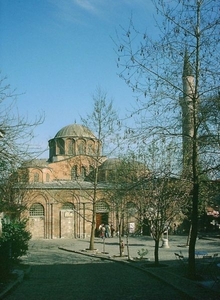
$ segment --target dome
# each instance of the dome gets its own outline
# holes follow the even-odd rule
[[[105,170],[117,170],[115,169],[119,167],[127,166],[128,169],[129,167],[129,166],[138,171],[141,171],[146,170],[146,167],[144,163],[137,161],[128,161],[118,158],[109,158],[101,165],[100,169]]]
[[[148,171],[143,163],[137,161],[133,161],[125,160],[118,158],[109,158],[100,166],[99,181],[112,182],[131,182],[140,178],[144,176],[148,173]]]
[[[111,158],[107,159],[101,166],[100,169],[103,170],[114,170],[123,162],[118,158]]]
[[[75,124],[71,124],[71,125],[66,126],[59,130],[55,136],[55,138],[73,137],[94,138],[92,139],[96,138],[95,137],[93,133],[86,127],[82,125]]]

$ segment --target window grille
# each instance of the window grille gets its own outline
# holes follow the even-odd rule
[[[108,212],[109,210],[109,205],[105,202],[99,201],[101,202],[97,202],[96,205],[96,211],[99,212]]]
[[[63,210],[73,210],[74,209],[74,205],[71,203],[67,202],[63,204],[62,209]]]
[[[37,217],[41,216],[44,216],[44,209],[43,205],[40,204],[40,203],[36,203],[32,205],[29,212],[30,214],[30,216],[39,216]]]

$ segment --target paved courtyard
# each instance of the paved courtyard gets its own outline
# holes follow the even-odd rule
[[[169,239],[169,248],[160,248],[159,252],[161,262],[172,267],[156,269],[149,268],[145,268],[146,264],[138,265],[127,262],[126,256],[121,260],[118,255],[119,253],[118,240],[116,237],[103,240],[96,238],[95,243],[98,253],[94,255],[85,251],[89,244],[89,239],[71,240],[31,240],[29,252],[28,256],[23,258],[24,263],[31,265],[31,271],[28,277],[11,292],[5,299],[106,299],[219,299],[218,288],[214,290],[205,288],[196,282],[190,282],[180,274],[180,266],[175,259],[174,253],[181,250],[183,254],[187,257],[186,237],[172,236]],[[143,248],[148,250],[148,259],[153,260],[154,243],[150,237],[133,237],[129,239],[129,252],[131,257],[137,257],[137,251]],[[197,250],[206,251],[210,254],[218,252],[220,244],[220,239],[202,239],[197,241]],[[127,253],[126,240],[124,240],[125,246],[125,256]]]
[[[131,268],[129,266],[110,261],[69,252],[65,252],[61,250],[52,248],[45,248],[45,244],[39,247],[35,242],[36,249],[32,248],[29,256],[26,261],[31,264],[32,268],[28,278],[26,279],[4,299],[13,300],[66,299],[158,299],[186,299],[185,295],[148,274],[140,270]]]

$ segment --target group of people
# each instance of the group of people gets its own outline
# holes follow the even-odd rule
[[[111,225],[107,224],[101,224],[99,227],[99,236],[102,238],[109,238],[114,236],[115,230],[112,224]]]

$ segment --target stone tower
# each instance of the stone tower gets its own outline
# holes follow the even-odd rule
[[[195,94],[195,85],[193,71],[189,59],[187,50],[185,53],[182,79],[183,87],[183,95],[180,100],[182,111],[182,140],[183,162],[183,174],[187,176],[191,174],[192,170],[192,147],[194,131],[194,127],[193,120],[194,122],[193,111],[193,105]]]

